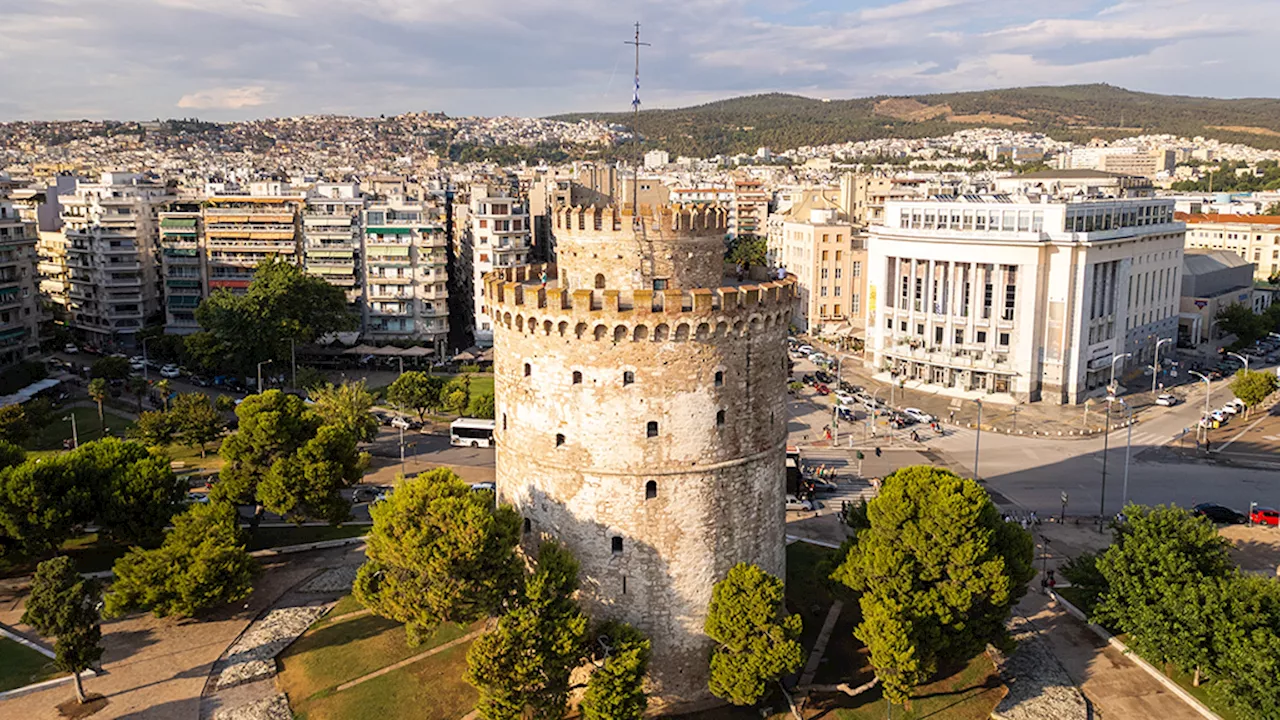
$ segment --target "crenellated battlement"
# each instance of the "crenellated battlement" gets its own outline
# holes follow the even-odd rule
[[[683,235],[694,236],[724,234],[728,228],[728,210],[722,206],[699,204],[667,204],[655,206],[642,204],[638,215],[632,212],[632,206],[556,206],[553,210],[554,234],[572,234],[597,235],[608,233],[633,235],[635,221],[641,221],[648,232],[671,237]]]

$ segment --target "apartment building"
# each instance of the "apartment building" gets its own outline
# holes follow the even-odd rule
[[[7,198],[7,191],[0,186],[0,371],[39,353],[39,326],[40,322],[36,249],[37,237],[35,225],[20,216],[17,206]]]
[[[1178,213],[1178,218],[1187,224],[1186,247],[1190,250],[1228,250],[1241,256],[1245,261],[1253,264],[1255,281],[1267,282],[1274,278],[1280,278],[1280,216],[1213,214],[1188,214]]]
[[[1185,226],[1174,218],[1173,201],[1130,195],[1042,195],[1043,178],[1029,180],[1021,195],[972,195],[948,200],[888,202],[884,223],[871,227],[868,247],[867,366],[890,377],[936,386],[943,393],[974,398],[997,392],[999,401],[1074,404],[1106,390],[1115,364],[1117,379],[1151,361],[1158,339],[1176,337]]]
[[[448,348],[449,325],[447,256],[449,240],[443,211],[415,200],[399,198],[372,202],[363,210],[361,259],[364,272],[364,321],[365,337],[373,341],[410,339],[434,346],[437,357],[445,356]]]
[[[770,209],[771,194],[765,190],[762,182],[757,180],[739,180],[734,183],[732,200],[729,206],[728,234],[734,237],[746,235],[753,236],[764,236],[767,232],[767,226]]]
[[[207,255],[203,245],[202,213],[199,203],[191,200],[173,200],[159,214],[159,241],[164,293],[165,333],[188,335],[200,330],[195,318],[195,310],[210,291],[207,282]]]
[[[361,265],[363,232],[361,226],[365,201],[358,185],[354,183],[322,183],[317,184],[307,192],[302,213],[303,254],[305,271],[343,289],[353,308],[363,315],[363,273]]]
[[[528,263],[531,244],[529,217],[527,210],[517,199],[501,194],[500,190],[483,185],[472,185],[469,215],[470,248],[472,255],[472,293],[474,308],[474,342],[481,347],[491,347],[493,342],[493,327],[487,311],[483,277],[496,268],[511,267]]]
[[[300,264],[302,259],[301,244],[301,211],[305,203],[304,194],[290,190],[288,183],[278,182],[251,182],[248,194],[216,195],[206,198],[202,212],[203,240],[207,257],[207,286],[209,290],[228,289],[234,292],[243,292],[248,288],[256,266],[266,259],[276,257]]]
[[[822,190],[808,193],[793,207],[781,225],[781,238],[773,263],[797,277],[797,307],[791,322],[803,331],[821,334],[861,334],[865,328],[864,315],[866,245],[854,226]]]
[[[836,200],[838,206],[854,224],[863,227],[883,222],[885,204],[892,200],[903,200],[922,196],[923,180],[892,177],[879,174],[855,173],[846,173],[841,176],[839,190]]]
[[[160,267],[157,261],[158,215],[161,207],[170,199],[164,186],[148,181],[140,174],[109,172],[102,174],[98,182],[77,180],[71,193],[59,197],[63,227],[66,275],[61,303],[67,310],[67,323],[84,340],[108,349],[132,349],[136,347],[135,336],[148,319],[160,310]]]

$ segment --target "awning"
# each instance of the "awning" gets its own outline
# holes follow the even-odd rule
[[[434,350],[425,347],[415,346],[403,350],[400,355],[407,357],[422,357],[429,356],[434,354]]]
[[[342,353],[348,355],[367,355],[372,354],[378,350],[376,347],[362,344],[346,350]]]
[[[365,227],[366,234],[401,235],[411,234],[412,228],[406,227],[395,227],[375,226]]]

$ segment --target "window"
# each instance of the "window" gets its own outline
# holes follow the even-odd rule
[[[524,376],[527,377],[531,376],[531,364],[525,363],[523,367],[524,372]]]
[[[828,314],[827,305],[824,304],[820,306],[820,316],[825,318]]]
[[[854,261],[852,264],[852,274],[855,278],[861,276],[862,261]]]
[[[833,316],[838,317],[842,317],[842,306],[839,304],[835,304],[833,308]]]
[[[507,421],[507,416],[504,412],[503,415],[503,430],[506,431],[508,426]]]
[[[820,296],[825,298],[828,294],[828,287],[824,285],[820,289]],[[825,269],[824,274],[825,276]]]
[[[594,279],[594,284],[596,289],[604,289],[606,286],[606,280],[604,274],[597,274]]]
[[[851,313],[857,316],[860,312],[860,295],[855,293],[851,296],[851,300],[850,304],[851,308]]]
[[[935,343],[940,344],[943,342],[944,328],[939,326],[940,327],[935,327],[935,334],[934,332],[935,339]]]
[[[954,332],[954,345],[960,345],[964,344],[964,333],[963,329],[956,329]]]
[[[923,337],[924,335],[924,324],[921,323],[916,325],[916,335]]]
[[[565,442],[565,435],[561,433],[557,433],[555,437],[555,443],[556,447],[562,446]]]
[[[623,551],[623,538],[619,536],[615,536],[611,538],[611,550],[614,555],[620,555]]]
[[[582,373],[579,371],[574,371],[572,374],[572,383],[576,385],[582,383]]]
[[[653,279],[653,291],[663,291],[667,289],[667,279]]]
[[[658,422],[654,421],[648,421],[646,428],[646,433],[648,438],[654,438],[658,436]]]
[[[828,259],[828,251],[824,250],[822,251],[821,252],[821,260],[825,263]]]
[[[523,533],[528,534],[531,530],[531,519],[527,518],[523,518]]]
[[[717,371],[714,376],[714,383],[715,387],[722,387],[723,385],[724,374],[723,371]]]
[[[842,278],[842,268],[836,267],[834,271],[834,278],[838,280]]]
[[[717,427],[723,427],[725,423],[725,411],[722,409],[717,411],[716,418],[716,423]]]
[[[1008,346],[1010,343],[1010,334],[1006,332],[1001,332],[1003,333],[999,333],[999,345],[1004,346]]]
[[[977,344],[985,344],[987,339],[987,335],[986,331],[976,331],[976,335],[975,339]]]
[[[648,500],[653,499],[657,497],[657,486],[656,481],[651,480],[646,482],[645,489],[645,499]]]
[[[635,379],[634,372],[632,371],[624,371],[623,376],[623,385],[626,386],[634,383]]]
[[[828,278],[828,268],[821,268],[820,273],[820,278],[824,280]]]
[[[839,262],[842,258],[842,251],[840,250],[836,250],[835,253],[835,261]]]
[[[842,288],[839,284],[833,287],[833,295],[839,297],[842,293]]]

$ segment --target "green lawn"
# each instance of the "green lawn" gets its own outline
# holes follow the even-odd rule
[[[0,691],[6,691],[52,678],[62,674],[53,666],[53,661],[40,653],[8,638],[0,637]]]
[[[71,422],[60,419],[74,413],[79,441],[83,443],[102,438],[102,433],[96,408],[77,407],[66,411],[59,411],[51,423],[44,427],[28,445],[28,449],[40,451],[62,450],[64,440],[72,438],[72,429]],[[107,409],[103,413],[109,435],[122,438],[133,425],[132,421]]]
[[[458,646],[342,692],[334,690],[339,685],[451,641],[483,626],[481,622],[471,627],[443,625],[430,640],[416,647],[409,647],[402,624],[369,614],[332,622],[326,619],[358,610],[359,603],[347,595],[327,616],[316,623],[280,657],[279,685],[289,696],[297,718],[376,718],[380,720],[415,717],[456,718],[466,714],[475,700],[475,692],[462,680],[466,646]]]
[[[1007,692],[991,660],[984,654],[979,654],[964,667],[946,677],[915,689],[909,711],[894,705],[892,716],[896,720],[921,720],[928,718],[951,720],[987,720],[999,702]],[[885,717],[886,703],[877,687],[855,698],[840,699],[840,706],[829,717],[845,720],[881,720]]]
[[[824,623],[830,607],[835,598],[834,593],[838,593],[848,606],[849,594],[844,592],[834,583],[827,579],[838,551],[802,542],[796,542],[787,546],[787,607],[791,612],[800,614],[803,619],[801,641],[807,653],[811,648]]]

